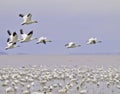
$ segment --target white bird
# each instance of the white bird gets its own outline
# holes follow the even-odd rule
[[[5,47],[5,50],[12,49],[12,48],[21,47],[18,45],[16,45],[16,42],[12,43],[14,42],[10,42],[10,38],[8,38],[7,41],[7,47]]]
[[[11,33],[9,29],[7,32],[9,36],[10,41],[8,41],[14,43],[19,41],[18,38],[18,36],[16,32]]]
[[[4,86],[8,86],[10,82],[9,80],[5,80],[3,84],[2,83],[3,88]]]
[[[36,39],[38,38],[32,38],[33,32],[34,31],[31,31],[27,34],[24,33],[22,29],[20,29],[20,33],[22,37],[23,38],[19,41],[22,43],[23,42],[28,42]]]
[[[63,88],[57,91],[60,93],[63,94],[67,94],[68,90],[66,87],[64,88]]]
[[[32,18],[32,14],[30,13],[26,15],[20,14],[18,15],[23,18],[24,21],[23,22],[21,25],[27,24],[38,23],[38,22],[31,19]]]
[[[94,44],[102,42],[103,41],[98,41],[97,38],[92,38],[94,37],[90,38],[87,42],[87,44]]]
[[[47,39],[47,37],[40,37],[37,42],[36,44],[42,43],[46,44],[46,42],[52,42],[52,41]]]
[[[81,89],[80,94],[87,94],[89,92],[86,90],[82,90]]]
[[[25,90],[21,92],[23,93],[21,94],[31,94],[30,90]]]
[[[39,92],[33,92],[30,94],[43,94],[45,93]]]
[[[72,48],[78,47],[82,46],[73,42],[70,42],[67,44],[64,45],[68,48]]]
[[[29,84],[27,85],[26,86],[27,90],[22,91],[22,94],[31,94],[30,87],[31,89],[31,85]]]
[[[6,94],[11,93],[9,92],[14,92],[14,89],[11,87],[9,87],[5,89]]]

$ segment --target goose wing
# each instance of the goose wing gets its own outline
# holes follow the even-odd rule
[[[10,38],[8,38],[7,41],[7,45],[8,47],[12,45],[14,43],[10,42]]]
[[[70,46],[70,47],[74,45],[74,43],[72,42],[68,42],[70,43],[65,44],[65,46]]]
[[[46,40],[43,40],[43,43],[46,44]]]
[[[89,39],[90,42],[94,40],[94,38],[93,37]]]
[[[26,40],[30,40],[33,34],[33,31],[30,31],[27,35]]]
[[[30,12],[27,16],[27,20],[29,20],[30,22],[32,15]]]
[[[41,37],[38,39],[38,43],[42,43],[46,44],[46,37]]]
[[[70,46],[75,46],[75,43],[74,42],[70,42],[69,45]]]
[[[22,37],[22,40],[25,40],[27,36],[28,35],[24,33],[22,29],[20,29],[20,33]]]
[[[13,36],[11,32],[10,31],[9,29],[7,32],[9,36],[9,39],[6,39],[10,41],[8,42],[12,42],[13,40]]]
[[[23,18],[24,22],[28,22],[31,21],[32,14],[28,13],[30,14],[24,16]]]
[[[45,37],[41,37],[37,40],[40,42],[45,39],[43,38]]]
[[[11,33],[9,30],[7,32],[9,36],[9,42],[17,42],[18,38],[18,36],[16,32]]]
[[[18,41],[18,36],[16,32],[13,32],[13,35],[12,38],[13,36],[12,41],[13,43]]]
[[[10,39],[9,37],[7,40],[7,43],[9,43]]]
[[[18,14],[20,15],[18,16],[23,18],[25,16],[22,14]]]
[[[9,36],[12,35],[10,31],[11,30],[7,30],[7,32]]]

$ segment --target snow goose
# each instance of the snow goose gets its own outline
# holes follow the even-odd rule
[[[34,31],[31,31],[27,34],[24,33],[22,29],[20,29],[20,33],[22,37],[21,42],[20,40],[21,44],[23,42],[28,42],[36,39],[38,38],[32,38],[33,32]]]
[[[27,24],[38,23],[38,22],[31,19],[32,18],[32,14],[30,13],[26,15],[20,14],[18,15],[23,18],[23,23],[21,25]]]
[[[16,42],[12,43],[14,42],[10,42],[10,38],[8,38],[7,41],[7,47],[5,47],[6,50],[18,47],[21,47],[18,45],[16,45]]]
[[[14,43],[19,41],[18,38],[18,36],[16,32],[11,33],[9,29],[7,32],[9,36],[10,40],[9,42],[10,42]]]
[[[6,94],[10,93],[14,93],[14,89],[11,87],[9,87],[5,89]]]
[[[52,42],[52,41],[47,39],[47,37],[40,37],[37,42],[36,44],[42,43],[46,44],[46,42]]]
[[[103,41],[98,41],[97,38],[92,38],[94,37],[90,38],[87,42],[87,44],[94,44],[102,42]]]
[[[73,42],[70,42],[67,44],[64,45],[68,48],[72,48],[78,47],[82,46]]]
[[[88,94],[88,91],[84,89],[85,90],[81,90],[80,93],[81,94]]]

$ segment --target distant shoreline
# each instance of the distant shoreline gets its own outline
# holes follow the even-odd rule
[[[69,53],[67,54],[68,53],[64,54],[59,53],[57,54],[53,53],[53,54],[52,53],[46,54],[45,52],[45,54],[31,53],[9,53],[2,51],[1,53],[0,51],[0,56],[3,55],[116,55],[120,55],[119,51],[118,53]]]
[[[94,66],[99,65],[104,66],[108,66],[112,65],[113,66],[117,66],[117,68],[120,64],[120,55],[1,55],[0,58],[0,66],[8,65],[15,66],[31,65],[48,65],[52,66],[57,65],[85,65]]]

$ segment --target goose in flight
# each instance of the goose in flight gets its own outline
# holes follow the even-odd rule
[[[87,42],[87,44],[92,44],[101,43],[103,41],[98,41],[97,38],[92,38],[94,37],[90,38]]]
[[[37,44],[41,43],[46,44],[46,42],[52,42],[52,41],[47,39],[47,37],[40,37],[37,42],[36,44]]]
[[[10,42],[10,38],[8,38],[7,41],[7,47],[5,47],[5,50],[12,49],[12,48],[21,47],[18,45],[16,45],[16,42],[12,43],[14,42]]]
[[[18,36],[16,32],[11,33],[9,29],[7,32],[9,36],[9,42],[10,42],[14,43],[19,41],[18,38]]]
[[[64,45],[68,48],[72,48],[78,47],[82,46],[73,42],[70,42],[67,44]]]
[[[21,25],[27,24],[38,23],[37,21],[30,19],[32,18],[32,14],[28,13],[30,14],[25,15],[21,14],[18,15],[23,18],[23,23]]]
[[[32,38],[33,32],[34,31],[31,31],[27,34],[24,33],[22,29],[20,29],[20,33],[22,37],[23,38],[19,41],[22,43],[23,42],[28,42],[36,39],[38,38]]]

